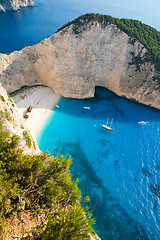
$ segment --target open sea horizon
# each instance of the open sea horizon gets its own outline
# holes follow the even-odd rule
[[[91,12],[96,13],[110,15],[113,17],[121,18],[136,19],[142,21],[142,22],[155,28],[159,31],[160,27],[159,23],[160,21],[160,16],[159,12],[160,8],[160,1],[156,0],[149,1],[149,0],[106,0],[98,0],[100,1],[90,0],[86,1],[86,0],[60,0],[34,0],[36,6],[32,7],[22,8],[17,11],[0,12],[0,53],[9,53],[13,51],[21,50],[22,48],[27,46],[31,46],[38,43],[43,39],[53,34],[61,27],[68,22],[73,20],[82,14],[91,13]]]
[[[102,240],[132,240],[141,239],[146,240],[151,239],[156,240],[160,240],[160,180],[159,176],[160,172],[160,151],[159,147],[160,139],[160,111],[119,97],[106,89],[98,87],[94,98],[82,100],[70,99],[66,99],[62,97],[58,103],[59,107],[54,109],[53,113],[49,118],[37,138],[40,148],[43,152],[49,150],[53,155],[62,154],[66,156],[72,155],[73,161],[70,169],[73,179],[79,179],[79,186],[82,192],[83,196],[89,195],[91,200],[89,205],[93,216],[96,220],[95,230]],[[108,131],[101,127],[101,124],[106,124],[106,121],[108,125],[112,124],[114,131]]]

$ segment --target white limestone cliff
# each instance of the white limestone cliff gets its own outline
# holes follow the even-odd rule
[[[0,11],[4,11],[3,12],[10,10],[17,10],[21,8],[21,7],[34,6],[34,2],[31,0],[0,0]]]
[[[27,47],[18,52],[14,52],[8,55],[0,54],[0,81],[7,91],[12,92],[20,88],[25,85],[30,86],[41,84],[51,87],[53,91],[65,97],[78,98],[88,98],[94,96],[95,86],[102,86],[114,92],[118,95],[134,100],[147,105],[155,107],[160,109],[159,74],[156,70],[154,65],[150,60],[150,54],[140,42],[131,38],[114,24],[109,24],[104,27],[100,22],[89,22],[79,27],[77,34],[73,31],[73,24],[45,39],[38,44],[31,47]],[[138,64],[135,60],[139,60]]]

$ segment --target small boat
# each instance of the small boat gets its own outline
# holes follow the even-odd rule
[[[107,120],[106,126],[105,124],[101,124],[101,128],[102,127],[107,130],[113,131],[115,129],[111,128],[111,126],[113,121],[113,117],[109,128],[108,123],[108,121],[109,117]]]
[[[115,130],[110,127],[104,124],[103,124],[100,126],[107,130],[114,131],[112,130]]]
[[[148,123],[144,121],[141,121],[137,123],[140,123],[138,124],[146,125]]]
[[[59,108],[59,105],[56,104],[55,107],[58,108]]]
[[[82,108],[90,110],[90,107],[85,106]]]

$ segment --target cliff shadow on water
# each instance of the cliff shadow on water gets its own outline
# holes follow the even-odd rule
[[[160,155],[159,148],[159,133],[160,111],[127,100],[119,97],[106,89],[98,87],[96,89],[95,98],[81,100],[61,98],[58,103],[59,107],[54,109],[54,113],[47,123],[39,139],[41,151],[48,149],[51,151],[54,145],[54,155],[58,151],[63,155],[71,154],[73,158],[71,169],[73,179],[79,178],[79,186],[84,196],[89,195],[91,199],[90,203],[90,207],[96,219],[95,229],[99,236],[104,240],[135,239],[151,239],[145,233],[156,235],[158,231],[155,227],[155,223],[150,216],[153,209],[153,201],[158,207],[155,197],[158,188],[156,186],[160,184],[157,177],[158,161]],[[113,119],[113,123],[115,131],[107,131],[101,127],[101,123],[105,123],[108,117]],[[159,216],[156,211],[155,217]],[[147,121],[143,123],[138,121]],[[154,234],[152,229],[156,230]]]
[[[84,198],[88,195],[90,197],[90,201],[88,205],[96,221],[96,223],[93,227],[96,232],[102,240],[117,240],[121,239],[126,240],[136,240],[140,239],[143,240],[147,240],[151,239],[145,232],[142,226],[138,223],[133,220],[126,212],[116,199],[112,196],[110,192],[104,185],[102,180],[97,176],[95,167],[89,161],[83,151],[80,142],[79,138],[76,143],[71,142],[66,143],[58,141],[56,148],[52,153],[55,154],[71,155],[73,157],[73,161],[71,167],[72,179],[76,180],[78,177],[79,181],[78,185],[82,192],[82,198]]]
[[[60,109],[55,108],[54,111],[60,112],[63,114],[92,119],[96,118],[97,119],[104,119],[105,115],[107,122],[107,118],[111,120],[112,118],[118,122],[136,123],[141,120],[151,122],[153,121],[158,122],[160,121],[160,111],[152,107],[147,106],[125,98],[117,96],[116,94],[109,90],[105,88],[101,87],[95,87],[95,95],[93,98],[83,99],[67,99],[70,101],[65,101],[65,98],[61,97],[59,103]],[[87,106],[88,110],[85,109]]]

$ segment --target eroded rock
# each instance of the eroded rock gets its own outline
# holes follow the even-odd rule
[[[97,22],[89,22],[79,28],[79,33],[75,33],[73,24],[45,39],[38,44],[31,47],[27,47],[18,52],[14,52],[8,55],[0,54],[0,80],[2,84],[7,91],[12,92],[20,88],[25,85],[30,86],[41,84],[51,87],[53,91],[65,97],[72,98],[88,98],[94,96],[95,86],[101,86],[110,90],[119,95],[156,108],[160,109],[159,74],[156,69],[154,64],[150,60],[150,54],[144,46],[137,40],[131,41],[132,39],[115,25],[111,24],[102,27],[101,23]]]

